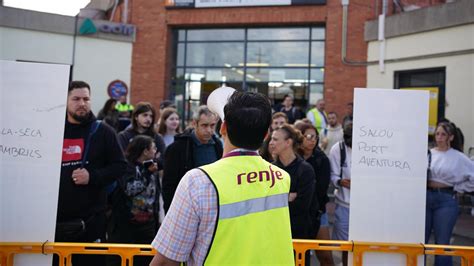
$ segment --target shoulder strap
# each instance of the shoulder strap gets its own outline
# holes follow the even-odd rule
[[[96,120],[91,124],[89,133],[88,135],[86,144],[84,152],[82,158],[81,164],[81,168],[84,168],[87,157],[89,151],[91,139],[99,127],[101,123],[101,122]]]
[[[346,155],[345,149],[345,145],[343,141],[341,141],[339,142],[340,152],[340,175],[339,175],[342,180],[343,172],[343,167],[345,163]]]
[[[431,165],[432,155],[430,149],[428,149],[428,169],[430,169]]]

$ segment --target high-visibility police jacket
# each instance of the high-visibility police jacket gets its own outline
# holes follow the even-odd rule
[[[129,104],[126,104],[118,103],[115,107],[118,112],[126,112],[133,111],[134,108],[133,105]]]
[[[288,195],[290,187],[290,177],[288,173],[264,160],[259,155],[242,155],[225,157],[214,163],[200,167],[208,176],[216,189],[219,208],[213,237],[204,265],[294,265],[294,260],[288,204]]]
[[[320,134],[321,132],[321,130],[325,128],[327,125],[326,117],[327,117],[326,113],[324,111],[324,114],[321,114],[317,108],[314,108],[309,111],[313,114],[314,120],[314,125],[317,129]]]

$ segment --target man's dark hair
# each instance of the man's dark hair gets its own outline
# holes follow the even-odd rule
[[[332,112],[327,113],[328,116],[333,114],[337,117],[338,116],[336,112],[330,111]]]
[[[343,128],[343,137],[344,141],[347,146],[352,148],[352,140],[353,126],[352,122],[348,122]]]
[[[160,104],[160,110],[164,110],[163,109],[171,107],[172,108],[176,109],[176,105],[170,100],[163,100]]]
[[[128,145],[125,152],[126,159],[132,164],[136,163],[138,159],[142,154],[144,150],[151,148],[152,144],[155,140],[149,136],[141,135],[136,135],[131,141]]]
[[[73,90],[74,89],[87,88],[90,92],[90,85],[87,83],[83,81],[72,81],[69,86],[68,91],[69,92]]]
[[[154,108],[151,103],[145,102],[139,102],[133,111],[132,116],[132,126],[133,130],[137,131],[138,129],[138,123],[136,119],[140,114],[150,111],[152,112],[152,122],[151,126],[142,134],[152,137],[154,137],[156,133],[154,129],[154,125],[156,121],[156,112]]]
[[[253,92],[245,92],[237,91],[232,94],[224,108],[225,121],[227,126],[227,131],[229,139],[233,145],[243,149],[257,150],[261,145],[267,132],[271,122],[272,114],[271,106],[266,96],[262,94]]]

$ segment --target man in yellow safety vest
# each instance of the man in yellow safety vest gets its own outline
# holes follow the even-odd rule
[[[119,112],[119,116],[122,117],[128,118],[130,117],[132,112],[134,109],[133,105],[127,103],[127,97],[126,95],[122,95],[121,97],[120,95],[119,101],[115,107],[118,112]]]
[[[181,262],[185,262],[189,265],[294,265],[294,261],[288,205],[288,196],[290,185],[290,177],[285,171],[263,160],[256,151],[261,145],[270,125],[271,117],[271,107],[265,95],[252,92],[233,92],[223,110],[223,122],[220,131],[224,140],[224,157],[217,162],[193,169],[186,173],[179,184],[169,210],[151,246],[158,251],[150,265],[177,265]]]
[[[321,133],[321,130],[325,129],[327,126],[327,115],[325,111],[325,103],[324,99],[319,99],[316,103],[315,107],[311,109],[307,112],[306,116],[312,123],[315,126],[319,133]]]

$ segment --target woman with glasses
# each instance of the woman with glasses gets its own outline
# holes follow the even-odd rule
[[[432,231],[434,232],[435,244],[449,245],[451,236],[459,211],[458,203],[456,197],[456,192],[470,192],[474,191],[474,163],[463,153],[453,149],[452,145],[455,138],[455,127],[450,123],[442,122],[438,124],[435,133],[435,147],[430,150],[429,157],[429,170],[427,186],[426,218],[425,233],[425,243],[428,243]],[[436,266],[448,266],[452,265],[452,260],[451,256],[436,256],[435,261]]]
[[[315,237],[312,239],[330,240],[329,226],[328,217],[326,211],[326,205],[329,200],[327,193],[330,181],[330,163],[328,158],[323,151],[318,148],[319,136],[317,129],[311,124],[302,121],[295,123],[295,127],[303,134],[303,142],[298,151],[299,154],[312,166],[315,173],[316,181],[317,186],[315,192],[318,199],[319,207],[318,222],[312,229],[311,235]],[[334,265],[331,251],[315,251],[321,266],[330,265]]]

